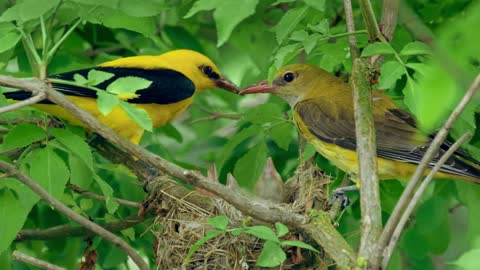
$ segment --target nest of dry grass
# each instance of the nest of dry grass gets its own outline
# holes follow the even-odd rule
[[[189,192],[176,196],[171,196],[172,192],[164,192],[176,187],[174,185],[156,190],[164,190],[155,196],[158,202],[157,215],[152,231],[156,235],[157,239],[155,248],[157,269],[186,269],[191,270],[210,269],[260,269],[256,264],[257,259],[263,247],[264,241],[252,236],[245,234],[234,236],[228,233],[222,234],[200,246],[191,257],[187,265],[184,261],[188,254],[191,247],[210,230],[215,229],[207,223],[208,218],[220,215],[225,215],[229,217],[229,228],[236,228],[241,227],[246,218],[242,213],[221,199],[203,195],[196,192]],[[325,202],[327,195],[325,188],[331,179],[324,176],[316,166],[308,166],[298,169],[294,176],[281,187],[284,203],[295,212],[304,213],[316,205],[320,205]],[[326,269],[328,262],[322,255],[315,254],[296,248],[286,250],[287,260],[281,269]],[[290,233],[287,238],[309,242],[303,235]],[[248,224],[258,225],[257,221],[253,221]],[[265,203],[271,203],[264,199]]]

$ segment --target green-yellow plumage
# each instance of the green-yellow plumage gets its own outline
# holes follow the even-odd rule
[[[128,76],[139,77],[152,81],[151,85],[147,89],[143,89],[128,97],[118,96],[122,99],[147,112],[152,119],[153,127],[159,127],[169,122],[188,108],[192,101],[194,95],[208,89],[219,87],[236,93],[236,86],[222,76],[214,63],[208,58],[200,53],[188,50],[175,50],[156,56],[137,56],[123,58],[101,64],[95,68],[80,70],[52,76],[52,78],[67,80],[72,80],[75,74],[86,76],[91,69],[113,73],[115,77],[95,87],[103,90],[116,79]],[[103,115],[98,109],[96,91],[87,88],[58,83],[53,83],[54,88],[65,94],[70,99],[119,134],[138,144],[145,130],[129,117],[124,110],[117,106],[107,115]],[[62,108],[50,102],[46,101],[34,106],[48,113],[69,121],[74,124],[83,125],[80,121]],[[20,100],[30,97],[30,93],[21,91],[5,93],[7,99]]]
[[[262,82],[246,88],[240,94],[270,92],[282,98],[290,104],[294,112],[294,119],[301,134],[314,146],[316,150],[339,168],[352,175],[358,175],[358,161],[356,151],[356,143],[353,98],[350,86],[338,78],[315,66],[303,64],[284,66],[276,75],[272,85]],[[377,152],[379,175],[380,179],[407,179],[412,175],[432,140],[431,136],[420,133],[416,127],[414,119],[406,112],[395,105],[388,96],[378,91],[373,93],[372,108],[376,131]],[[474,159],[462,150],[458,150],[442,167],[436,178],[457,178],[480,184],[480,177],[479,162]],[[449,143],[444,143],[440,151],[441,155],[449,147]],[[433,167],[438,157],[429,166]]]

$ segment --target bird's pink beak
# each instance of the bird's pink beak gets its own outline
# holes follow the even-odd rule
[[[270,93],[276,90],[276,86],[274,85],[269,85],[267,81],[265,80],[249,86],[245,88],[238,93],[241,95],[258,93]]]

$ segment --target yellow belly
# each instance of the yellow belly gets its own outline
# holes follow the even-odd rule
[[[118,106],[113,109],[111,113],[105,116],[98,110],[96,99],[82,97],[70,96],[69,98],[79,106],[91,114],[118,134],[127,138],[134,143],[138,144],[143,134],[144,130],[127,115],[124,110]],[[193,98],[189,98],[176,103],[163,105],[155,104],[137,104],[136,107],[143,109],[150,115],[154,128],[164,125],[186,110]],[[85,126],[74,116],[59,106],[52,104],[36,104],[34,107],[53,115],[66,120],[75,125]]]

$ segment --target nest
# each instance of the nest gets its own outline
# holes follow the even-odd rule
[[[157,215],[152,231],[157,237],[155,248],[157,269],[186,269],[190,270],[209,269],[261,269],[255,265],[263,247],[264,241],[246,234],[235,236],[229,233],[222,234],[200,246],[193,254],[186,265],[185,260],[191,247],[210,230],[215,229],[207,223],[208,218],[220,215],[225,215],[229,217],[229,228],[236,228],[241,227],[246,218],[242,213],[221,199],[203,195],[198,192],[190,191],[178,192],[174,188],[186,190],[175,184],[166,187],[164,183],[161,188],[155,188],[160,191],[155,198],[158,202]],[[314,166],[300,168],[295,174],[282,188],[283,197],[289,208],[293,207],[295,212],[304,213],[313,207],[315,201],[325,202],[326,196],[325,185],[330,181]],[[281,269],[327,269],[327,264],[323,256],[314,255],[307,251],[296,248],[290,248],[286,250],[287,258]],[[287,237],[293,240],[309,241],[303,236],[291,232]],[[252,221],[248,225],[259,225],[257,221]]]

